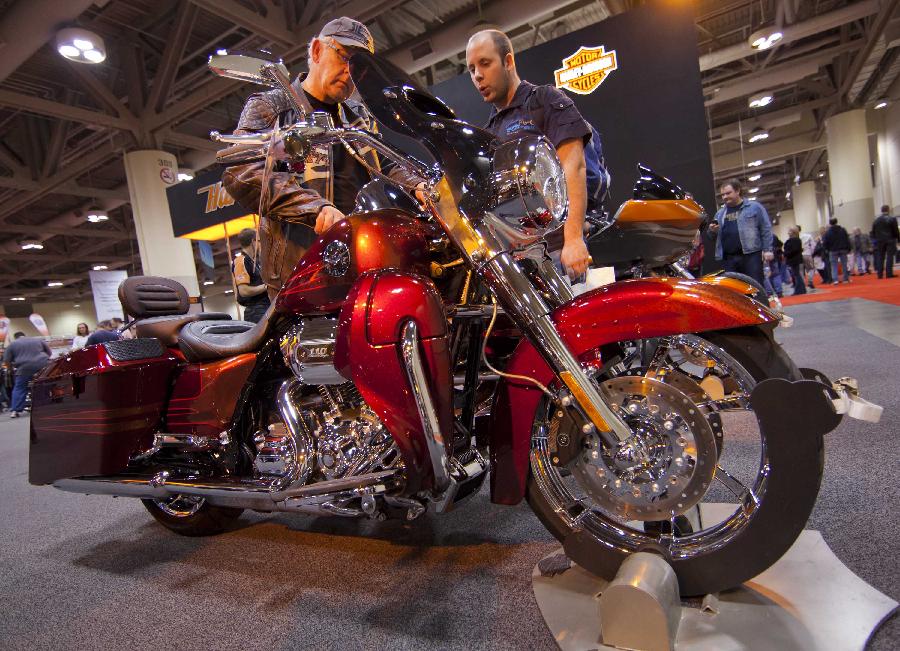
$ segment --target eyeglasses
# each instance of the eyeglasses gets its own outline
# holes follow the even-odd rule
[[[324,41],[325,46],[331,49],[336,53],[338,57],[345,65],[348,64],[352,55],[347,54],[343,52],[339,49],[332,43],[328,41]]]

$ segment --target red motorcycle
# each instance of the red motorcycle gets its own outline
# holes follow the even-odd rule
[[[553,148],[543,137],[527,136],[503,143],[455,118],[451,110],[393,66],[365,52],[351,59],[351,73],[364,102],[383,125],[420,140],[437,162],[429,167],[366,132],[337,127],[322,113],[271,134],[217,137],[235,145],[220,157],[225,163],[286,157],[298,160],[336,143],[375,148],[382,157],[428,178],[425,216],[389,207],[357,213],[334,226],[309,249],[263,319],[256,325],[207,314],[188,314],[187,294],[179,284],[158,277],[129,278],[119,291],[138,338],[92,346],[55,361],[34,381],[29,480],[72,492],[137,497],[158,521],[179,534],[202,535],[219,532],[246,509],[354,517],[415,519],[427,510],[444,513],[477,492],[489,474],[491,501],[512,506],[524,499],[577,563],[609,578],[628,554],[652,549],[669,559],[686,595],[733,587],[774,563],[798,536],[815,502],[823,467],[822,431],[783,432],[776,424],[787,413],[768,385],[808,420],[837,418],[823,386],[807,380],[772,337],[779,318],[759,303],[721,286],[680,278],[646,278],[621,281],[576,297],[545,253],[544,239],[564,222],[567,204],[563,171]],[[292,90],[282,64],[244,55],[221,54],[210,59],[216,73]],[[641,186],[641,200],[654,210],[696,223],[702,208],[672,184],[654,175]]]

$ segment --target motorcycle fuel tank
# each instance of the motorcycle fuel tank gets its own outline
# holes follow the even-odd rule
[[[428,274],[428,243],[429,227],[424,223],[397,210],[381,210],[351,216],[335,225],[313,244],[297,265],[276,299],[276,312],[297,315],[330,313],[340,310],[358,277],[368,271],[389,268],[421,274]]]

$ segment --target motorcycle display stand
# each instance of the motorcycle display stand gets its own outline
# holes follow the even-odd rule
[[[562,651],[582,651],[623,648],[647,651],[670,649],[681,651],[756,649],[803,650],[863,649],[874,630],[898,607],[898,603],[870,586],[847,568],[831,551],[818,531],[805,530],[787,553],[768,570],[737,588],[698,600],[680,601],[675,585],[673,602],[670,582],[646,580],[647,571],[659,573],[661,565],[674,575],[662,558],[642,553],[639,573],[626,560],[613,582],[602,580],[569,561],[561,550],[544,558],[532,571],[533,593],[548,627]],[[717,508],[731,509],[730,505],[702,505],[702,517],[715,517]]]

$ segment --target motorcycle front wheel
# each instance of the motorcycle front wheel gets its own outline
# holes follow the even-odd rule
[[[748,400],[755,384],[769,378],[803,379],[797,367],[768,333],[754,327],[735,330],[626,342],[604,349],[604,364],[596,376],[601,388],[635,433],[632,441],[614,454],[604,450],[596,438],[582,433],[582,425],[546,398],[537,409],[533,430],[527,498],[538,518],[563,545],[568,556],[585,569],[611,580],[626,556],[643,550],[661,554],[675,570],[682,595],[700,595],[732,588],[764,571],[783,555],[800,534],[815,503],[824,465],[823,436],[805,434],[788,441],[775,440],[762,431]],[[792,454],[783,453],[789,444]]]

